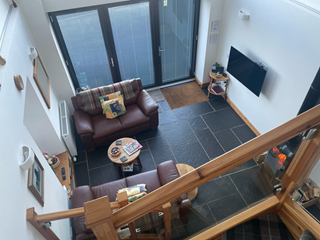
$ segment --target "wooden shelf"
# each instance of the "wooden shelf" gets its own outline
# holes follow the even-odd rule
[[[223,96],[226,101],[227,98],[227,94],[226,94],[228,86],[228,82],[230,79],[229,77],[225,77],[221,74],[218,76],[217,77],[215,72],[214,74],[212,71],[209,72],[210,82],[208,86],[208,93],[207,97],[209,98],[210,94],[218,95],[219,96]],[[212,88],[212,84],[216,83],[216,81],[226,82],[225,89],[223,92],[219,93],[214,92],[211,88]]]
[[[67,151],[63,153],[62,153],[56,156],[59,158],[60,162],[59,166],[56,169],[55,167],[56,175],[62,186],[64,186],[64,185],[69,188],[70,192],[74,187],[75,189],[75,181],[74,177],[73,164],[69,164],[68,152]],[[66,178],[64,181],[62,178],[62,174],[61,170],[63,167],[65,168]],[[70,166],[72,169],[72,174],[73,184],[71,184],[71,179]],[[70,193],[69,192],[69,197],[71,197]]]

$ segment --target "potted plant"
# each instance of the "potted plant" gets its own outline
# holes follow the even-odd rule
[[[47,161],[49,165],[50,165],[54,172],[56,171],[54,169],[59,166],[60,162],[59,158],[54,155],[49,155],[48,152],[43,152],[43,154]]]

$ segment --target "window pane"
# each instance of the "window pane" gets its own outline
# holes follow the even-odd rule
[[[162,72],[162,78],[163,82],[168,82],[188,77],[190,74],[192,59],[193,33],[194,15],[194,0],[174,0],[166,1],[160,0],[159,3],[160,25],[160,30],[161,50],[164,50],[161,52]]]
[[[110,67],[103,37],[101,27],[97,10],[90,11],[80,12],[57,16],[57,19],[68,51],[77,77],[80,87],[88,85],[93,88],[113,83]]]
[[[109,12],[112,29],[116,50],[121,76],[121,80],[124,80],[134,78],[141,78],[142,83],[144,86],[149,85],[154,83],[153,59],[152,50],[151,33],[149,9],[149,2],[144,2],[142,3],[134,4],[110,8]]]

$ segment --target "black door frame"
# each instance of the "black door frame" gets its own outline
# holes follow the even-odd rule
[[[113,80],[115,82],[121,81],[121,76],[117,57],[111,25],[108,8],[127,5],[144,2],[149,2],[150,20],[152,45],[154,77],[155,83],[151,85],[144,86],[144,88],[149,88],[159,86],[170,83],[173,83],[196,77],[194,75],[196,59],[197,46],[198,30],[199,24],[200,0],[195,0],[194,27],[192,57],[191,71],[189,77],[173,81],[166,83],[162,83],[161,57],[159,55],[160,38],[159,15],[159,0],[133,0],[129,1],[126,1],[80,8],[75,9],[71,9],[53,12],[48,13],[55,34],[74,86],[76,88],[80,88],[73,66],[72,62],[65,43],[57,20],[57,16],[79,12],[94,10],[97,10],[100,22],[102,34],[105,42],[106,53],[108,57],[109,65]],[[115,66],[112,66],[111,60],[112,58]]]

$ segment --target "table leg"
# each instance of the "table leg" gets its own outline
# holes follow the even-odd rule
[[[136,160],[139,168],[141,172],[142,167],[141,160],[140,162],[140,157],[138,156]]]
[[[124,175],[123,169],[121,164],[118,164],[118,167],[120,178],[123,177],[121,178],[125,178],[125,173]]]

